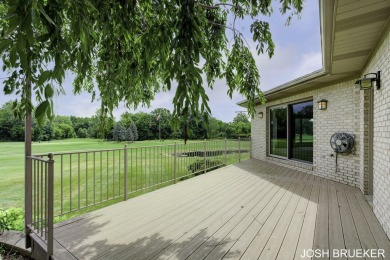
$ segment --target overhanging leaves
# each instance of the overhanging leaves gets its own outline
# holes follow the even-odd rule
[[[18,0],[5,0],[0,3],[0,35],[0,54],[4,64],[4,69],[10,72],[10,77],[5,80],[4,89],[5,94],[17,94],[20,102],[15,111],[22,115],[34,110],[28,94],[28,86],[32,86],[37,105],[35,115],[40,120],[53,115],[52,97],[56,88],[61,86],[66,71],[73,71],[76,75],[73,92],[88,91],[94,98],[96,88],[99,89],[103,114],[110,113],[123,100],[127,107],[136,107],[140,105],[148,105],[158,91],[171,89],[171,82],[177,82],[178,86],[173,100],[174,104],[173,121],[177,123],[181,117],[185,119],[190,115],[196,118],[202,114],[210,112],[209,101],[205,89],[205,81],[211,89],[216,79],[226,77],[229,96],[236,90],[248,99],[248,111],[253,115],[256,96],[263,103],[262,94],[259,89],[260,79],[254,58],[241,33],[228,23],[228,16],[237,22],[243,17],[252,21],[251,31],[259,53],[266,52],[272,57],[274,48],[268,24],[260,20],[261,15],[271,15],[272,11],[271,0],[250,1],[244,0],[214,2],[210,0],[146,1],[87,0],[80,1],[42,0],[31,1]],[[302,7],[302,0],[281,0],[281,13],[300,14]],[[231,30],[235,36],[231,44],[226,37],[227,30]]]

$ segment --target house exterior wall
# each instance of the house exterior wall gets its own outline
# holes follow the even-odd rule
[[[379,221],[384,228],[386,233],[390,238],[390,35],[388,30],[379,47],[364,70],[363,74],[381,71],[381,90],[374,90],[374,120],[373,143],[373,210]]]
[[[356,89],[354,85],[354,81],[350,81],[311,91],[270,102],[256,107],[256,113],[263,112],[264,116],[262,119],[255,117],[252,122],[252,131],[253,149],[252,154],[253,158],[271,161],[275,163],[284,165],[305,171],[305,172],[353,186],[360,187],[360,113],[360,90]],[[313,130],[314,134],[313,145],[313,164],[309,164],[290,160],[285,160],[268,156],[268,145],[269,108],[276,105],[294,103],[307,99],[313,99]],[[337,132],[346,132],[354,135],[355,139],[355,148],[351,154],[338,156],[338,166],[336,172],[336,159],[335,154],[329,143],[331,135]],[[323,99],[328,99],[328,110],[319,111],[317,107],[317,101]]]
[[[257,159],[271,161],[275,163],[302,170],[311,174],[360,188],[364,194],[368,194],[368,168],[369,164],[368,139],[370,99],[367,91],[361,91],[355,87],[354,80],[350,80],[307,92],[294,95],[267,103],[256,107],[256,113],[263,112],[264,118],[260,119],[257,114],[252,121],[252,157]],[[373,91],[374,95],[373,120],[374,127],[373,138],[373,210],[388,236],[390,237],[390,41],[389,30],[361,75],[373,72],[381,71],[381,89]],[[268,130],[269,122],[269,108],[276,105],[294,103],[306,99],[313,99],[314,134],[313,145],[313,164],[309,164],[271,157],[268,152],[269,146]],[[337,170],[335,154],[330,145],[329,141],[332,134],[338,132],[345,132],[355,135],[355,148],[350,155],[338,155],[338,165]],[[324,111],[317,110],[317,101],[322,99],[328,99],[328,109]]]

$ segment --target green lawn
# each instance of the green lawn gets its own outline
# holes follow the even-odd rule
[[[57,154],[54,158],[55,162],[55,214],[60,215],[64,212],[72,211],[104,201],[114,199],[109,204],[122,199],[124,190],[123,150],[104,152],[91,152],[71,155],[67,154],[61,155],[62,152],[69,152],[99,150],[123,148],[125,143],[99,141],[91,139],[71,139],[67,140],[37,143],[33,143],[33,154],[46,154],[50,152]],[[129,151],[128,156],[129,160],[128,171],[128,189],[129,197],[136,196],[145,192],[171,184],[173,178],[174,146],[175,140],[167,140],[163,142],[157,141],[142,141],[128,144]],[[16,142],[1,142],[0,147],[0,208],[22,207],[24,202],[24,143]],[[188,170],[188,166],[196,161],[204,161],[204,153],[196,156],[185,156],[187,151],[203,151],[205,145],[199,141],[191,141],[185,146],[182,141],[177,141],[177,152],[184,155],[176,157],[177,177],[185,177],[192,173]],[[238,150],[238,142],[227,140],[227,149],[233,151],[226,156],[227,164],[238,162],[238,154],[234,151]],[[224,141],[213,141],[207,144],[207,150],[224,150]],[[215,154],[206,154],[210,160],[217,160],[224,164],[225,160],[224,154],[217,153]],[[241,142],[241,149],[249,150],[249,142]],[[249,152],[242,154],[241,159],[249,158]]]

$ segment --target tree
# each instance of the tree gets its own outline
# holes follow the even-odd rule
[[[82,117],[70,116],[71,124],[78,136],[79,130],[80,129],[85,129],[85,130],[89,128],[91,124],[91,119],[86,117]],[[86,137],[81,137],[84,138]],[[83,133],[83,130],[82,131]]]
[[[126,128],[130,127],[131,122],[133,121],[133,117],[134,115],[128,112],[123,112],[125,113],[121,114],[120,119],[121,124]]]
[[[162,108],[158,108],[154,110],[149,114],[152,116],[151,132],[154,133],[155,137],[154,136],[155,139],[159,138],[159,131],[161,131],[161,139],[167,139],[171,136],[172,130],[171,124],[172,118],[171,113],[168,109]]]
[[[4,82],[4,94],[17,94],[19,102],[14,110],[21,116],[28,115],[35,110],[35,116],[41,125],[46,117],[53,118],[53,97],[55,93],[63,94],[62,83],[66,71],[72,71],[76,74],[73,91],[78,94],[83,90],[90,92],[93,98],[100,96],[102,114],[107,115],[123,100],[128,107],[149,104],[158,90],[170,90],[172,81],[178,84],[174,100],[174,110],[171,119],[178,125],[180,118],[186,119],[191,115],[197,117],[206,112],[210,113],[208,101],[202,76],[205,75],[207,87],[212,88],[216,79],[225,78],[228,88],[228,96],[232,96],[234,90],[246,97],[250,115],[254,114],[255,98],[264,101],[263,95],[259,88],[259,74],[254,58],[242,33],[237,30],[235,24],[245,18],[251,22],[250,29],[258,53],[266,53],[271,57],[275,51],[268,22],[258,19],[261,15],[268,16],[273,12],[270,0],[250,1],[242,0],[215,2],[208,0],[148,1],[116,1],[112,0],[58,1],[35,0],[37,1],[5,0],[0,3],[0,54],[9,76]],[[281,13],[291,12],[288,18],[301,12],[303,0],[281,0]],[[32,87],[38,104],[35,108],[31,101]],[[225,35],[228,31],[233,34],[231,43]],[[99,93],[95,92],[94,83],[96,82]]]
[[[239,112],[235,117],[234,116],[233,123],[238,123],[242,122],[243,123],[250,123],[250,122],[247,115],[243,112]]]
[[[209,120],[209,125],[208,138],[226,138],[226,134],[225,127],[226,123],[223,122],[213,117],[212,116]]]
[[[137,129],[138,136],[138,140],[149,140],[154,139],[155,134],[151,131],[153,117],[151,115],[144,112],[135,113],[132,117]]]
[[[3,105],[0,109],[0,140],[4,140],[11,141],[11,140],[18,141],[23,140],[24,136],[24,125],[23,121],[13,115],[13,103],[11,102],[7,102],[7,103]]]
[[[125,140],[129,142],[133,142],[134,140],[134,135],[130,126],[125,132],[126,138],[125,136]]]
[[[73,126],[72,123],[71,118],[68,116],[63,116],[57,115],[53,118],[52,122],[55,124],[66,124],[72,126]]]
[[[62,137],[59,139],[74,138],[76,137],[76,134],[72,126],[68,124],[55,124],[55,127],[61,129],[62,133]]]
[[[50,121],[46,121],[43,127],[43,131],[42,140],[45,141],[51,141],[53,139],[54,135],[54,130]]]
[[[90,125],[87,130],[87,136],[90,138],[108,139],[112,139],[112,133],[114,126],[115,122],[113,117],[108,117],[104,115],[101,110],[102,109],[98,109],[95,114],[95,115],[90,118]]]
[[[117,122],[114,127],[112,132],[113,140],[120,142],[121,141],[126,140],[126,130],[122,125],[120,122]]]
[[[237,113],[237,114],[233,120],[233,121],[230,126],[231,126],[231,133],[233,138],[242,137],[246,137],[250,136],[251,130],[251,124],[249,120],[247,115],[244,113]]]
[[[85,128],[78,128],[77,133],[77,137],[80,138],[86,138],[87,136],[87,129]]]
[[[138,140],[138,131],[136,126],[134,122],[132,121],[131,120],[130,127],[133,137],[132,141],[134,141]]]

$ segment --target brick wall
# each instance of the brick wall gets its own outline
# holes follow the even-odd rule
[[[264,159],[269,160],[275,163],[286,165],[319,176],[354,186],[360,187],[360,180],[359,176],[360,172],[360,143],[359,139],[360,135],[360,91],[354,87],[354,81],[346,82],[292,96],[275,101],[269,102],[265,105],[255,107],[257,112],[263,111],[264,115],[263,119],[256,118],[252,121],[253,157],[259,159]],[[275,158],[271,157],[267,157],[268,143],[268,137],[269,108],[275,105],[293,103],[309,98],[313,100],[314,137],[313,142],[313,164],[309,164]],[[336,161],[335,154],[329,143],[331,135],[336,132],[346,132],[354,135],[356,143],[354,151],[348,155],[338,155],[338,166],[336,172]],[[328,109],[323,111],[318,110],[316,102],[322,99],[328,99]]]
[[[374,90],[374,116],[373,165],[374,173],[373,177],[374,181],[373,190],[373,210],[388,236],[390,237],[390,60],[390,36],[389,29],[380,46],[369,63],[363,74],[381,71],[381,90]]]

